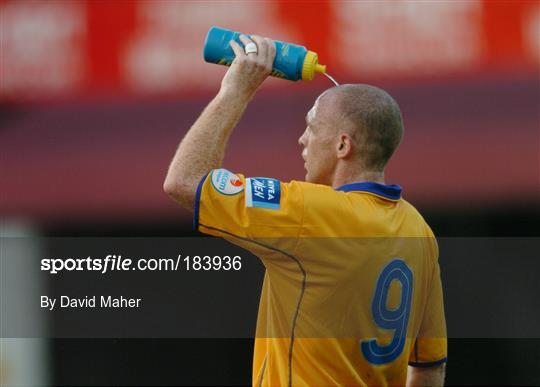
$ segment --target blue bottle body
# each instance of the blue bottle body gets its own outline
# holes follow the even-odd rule
[[[308,51],[305,47],[285,42],[278,41],[274,41],[276,46],[276,56],[273,65],[272,76],[295,81],[302,79],[302,70],[305,58]],[[204,47],[204,60],[207,62],[225,65],[229,66],[236,57],[232,48],[229,43],[233,39],[243,47],[243,43],[239,39],[241,33],[217,27],[213,27],[209,30]]]

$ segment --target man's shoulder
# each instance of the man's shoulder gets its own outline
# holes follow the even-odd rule
[[[411,203],[405,199],[401,197],[400,202],[403,210],[412,215],[420,219],[425,222],[424,218],[418,209]]]
[[[420,211],[411,203],[403,198],[396,200],[389,200],[369,192],[359,191],[346,192],[338,190],[326,185],[293,180],[287,183],[292,191],[302,195],[306,210],[306,216],[314,217],[321,221],[330,221],[336,217],[341,222],[355,220],[362,223],[369,222],[388,222],[388,217],[398,219],[408,224],[407,228],[413,235],[434,237],[433,231]],[[391,215],[386,211],[396,211],[402,213],[397,218]]]
[[[337,192],[331,187],[327,185],[314,183],[298,180],[292,180],[286,183],[287,184],[295,186],[296,186],[304,190],[312,191],[331,192]]]
[[[413,221],[421,225],[425,232],[425,235],[429,237],[434,237],[434,234],[430,226],[424,217],[416,207],[412,204],[406,200],[402,198],[400,201],[402,205],[403,209],[411,219]]]
[[[290,191],[302,194],[307,201],[313,203],[319,202],[324,203],[329,203],[329,202],[343,194],[343,192],[338,191],[328,185],[312,183],[308,182],[295,180],[291,180],[290,182],[286,183]]]

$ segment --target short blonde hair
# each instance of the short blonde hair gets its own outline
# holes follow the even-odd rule
[[[379,88],[365,84],[345,84],[334,87],[328,91],[335,93],[337,114],[343,126],[342,120],[345,120],[345,124],[358,147],[357,151],[364,168],[378,171],[382,171],[400,143],[404,132],[402,115],[398,104],[387,92]]]

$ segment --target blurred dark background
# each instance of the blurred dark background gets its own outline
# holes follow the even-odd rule
[[[178,208],[161,190],[164,173],[180,139],[216,91],[226,68],[202,62],[202,48],[206,32],[212,24],[301,44],[316,52],[331,74],[341,83],[369,83],[386,89],[401,105],[406,129],[404,141],[387,170],[387,182],[401,184],[406,198],[418,208],[439,237],[540,237],[540,136],[539,113],[540,4],[536,1],[401,2],[397,3],[349,2],[292,2],[281,0],[251,3],[111,1],[1,1],[0,170],[0,214],[3,228],[34,236],[125,236],[130,237],[193,236],[190,214]],[[26,356],[7,345],[3,346],[0,379],[4,384],[99,385],[234,385],[251,383],[252,339],[51,339]],[[304,179],[298,139],[304,128],[304,117],[318,95],[332,84],[322,76],[310,83],[269,79],[248,109],[232,137],[224,166],[247,175],[272,176],[283,180]],[[450,338],[447,377],[448,385],[540,385],[540,339],[536,338]],[[442,272],[454,272],[456,263],[441,260]],[[442,278],[446,287],[458,285],[458,278]],[[245,318],[255,321],[256,309],[248,309]],[[28,369],[35,369],[36,378],[24,379]],[[463,316],[448,316],[450,335],[453,321]]]

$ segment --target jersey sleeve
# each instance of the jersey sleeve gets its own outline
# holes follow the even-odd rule
[[[228,238],[233,237],[244,239],[267,238],[298,238],[301,228],[304,209],[302,189],[297,182],[284,183],[272,178],[246,178],[242,175],[233,173],[224,169],[217,169],[212,171],[200,181],[197,191],[194,216],[194,225],[197,230],[206,234]]]
[[[440,275],[440,268],[437,261],[434,266],[434,270],[431,283],[431,289],[427,299],[426,309],[420,326],[420,330],[412,348],[409,358],[409,365],[417,367],[427,367],[439,365],[447,361],[447,348],[446,325],[444,310],[442,286]]]

